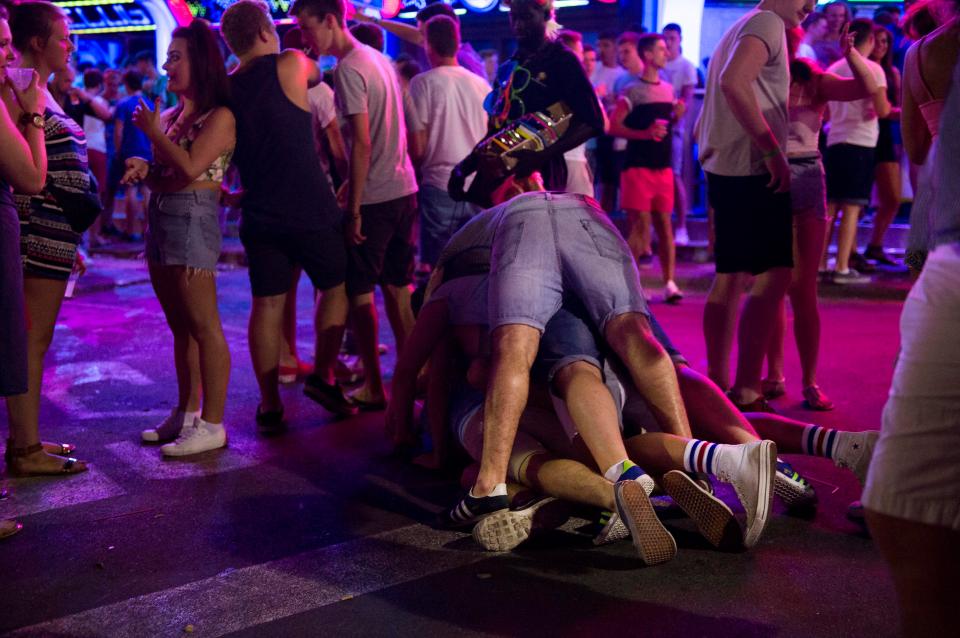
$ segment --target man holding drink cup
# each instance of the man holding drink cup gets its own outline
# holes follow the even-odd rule
[[[635,257],[645,253],[650,243],[649,237],[651,221],[656,228],[658,240],[658,251],[664,284],[664,299],[669,303],[678,303],[683,296],[675,281],[676,258],[671,216],[674,206],[674,177],[672,167],[671,127],[686,112],[683,102],[675,99],[673,87],[659,76],[667,61],[667,47],[660,34],[647,34],[636,39],[637,52],[644,62],[644,72],[620,93],[610,124],[610,135],[628,139],[624,169],[621,175],[621,206],[628,214],[629,232],[627,240]]]

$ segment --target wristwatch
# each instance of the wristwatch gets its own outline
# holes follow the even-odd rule
[[[41,130],[44,128],[44,119],[42,115],[38,113],[28,113],[24,112],[19,119],[20,124],[24,126],[29,124]]]

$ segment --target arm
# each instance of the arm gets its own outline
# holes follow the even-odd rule
[[[887,117],[890,113],[892,108],[887,96],[886,86],[878,86],[876,90],[873,93],[874,110],[877,118],[882,119]]]
[[[427,140],[428,139],[426,130],[415,131],[411,130],[408,137],[409,143],[409,152],[412,162],[419,167],[423,160],[426,152]]]
[[[348,174],[349,168],[346,153],[346,148],[338,122],[335,117],[324,129],[324,134],[328,144],[328,148],[333,160],[338,176],[343,180]]]
[[[894,99],[891,105],[891,109],[887,117],[888,120],[899,121],[901,116],[901,111],[900,104],[902,92],[902,78],[899,70],[894,66],[891,80],[893,84],[893,91]]]
[[[93,95],[82,89],[77,89],[77,95],[82,103],[89,106],[95,117],[104,121],[112,119],[113,115],[113,111],[107,102],[98,96]]]
[[[233,148],[235,144],[235,120],[233,114],[226,107],[219,107],[206,121],[189,152],[171,140],[163,131],[160,124],[160,115],[146,108],[146,104],[141,102],[134,114],[134,121],[145,133],[153,145],[158,159],[178,172],[189,182],[199,177],[219,156]],[[155,103],[159,109],[159,100]]]
[[[385,31],[392,34],[406,42],[419,46],[423,46],[424,40],[422,35],[417,27],[395,20],[385,20],[368,16],[359,11],[353,17],[354,21],[363,22],[371,22],[379,26]]]
[[[655,140],[654,131],[656,124],[652,124],[649,128],[641,130],[628,127],[623,123],[630,111],[630,102],[625,98],[621,97],[618,100],[610,119],[608,131],[610,135],[631,140]]]
[[[285,95],[290,100],[304,110],[310,110],[307,94],[307,89],[319,83],[321,79],[320,71],[316,64],[300,51],[292,49],[287,49],[280,54],[277,64],[278,76]]]
[[[455,374],[453,362],[454,350],[452,338],[448,336],[438,343],[430,359],[426,403],[428,427],[433,447],[429,460],[430,467],[439,469],[445,465],[449,448],[449,405],[451,386],[451,380]],[[420,465],[427,465],[421,460]]]
[[[448,309],[445,301],[438,301],[424,306],[419,314],[395,368],[390,401],[386,413],[386,426],[389,434],[396,443],[407,439],[411,429],[417,378],[419,372],[446,334],[448,323]]]
[[[122,119],[117,119],[115,123],[114,130],[114,139],[113,141],[116,153],[119,154],[123,137],[123,129],[124,123]]]
[[[355,244],[359,244],[365,239],[360,232],[361,226],[360,211],[365,185],[369,171],[372,145],[370,135],[368,113],[362,112],[348,116],[353,134],[350,162],[347,211],[349,216],[347,225],[348,239]]]
[[[819,77],[818,97],[822,102],[831,101],[853,101],[875,95],[879,88],[875,78],[858,50],[852,47],[846,54],[846,59],[853,74],[853,78],[843,78],[832,73],[822,73]]]
[[[919,107],[919,103],[916,99],[911,89],[911,79],[909,74],[902,94],[903,100],[901,112],[902,135],[904,148],[910,161],[915,165],[922,165],[926,160],[932,141],[930,133]],[[908,50],[904,66],[905,69],[918,69],[918,63],[916,59],[919,43],[914,45]]]
[[[0,173],[16,191],[25,194],[36,194],[42,190],[46,179],[46,150],[43,130],[28,124],[22,132],[12,120],[10,106],[4,99],[0,104],[0,148],[5,149],[0,155]],[[35,93],[36,80],[33,84]],[[42,103],[39,110],[43,110]]]

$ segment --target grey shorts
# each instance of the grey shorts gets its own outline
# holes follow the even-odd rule
[[[827,215],[825,171],[820,156],[815,156],[799,158],[790,158],[789,163],[791,171],[791,199],[793,213],[795,217],[826,219]]]
[[[168,193],[152,193],[148,213],[148,229],[146,235],[146,258],[152,262],[166,266],[184,266],[197,269],[215,271],[220,254],[222,238],[219,223],[219,192],[210,190],[199,190],[190,192]]]
[[[576,195],[537,192],[518,196],[507,205],[494,237],[488,295],[489,326],[491,330],[506,324],[522,324],[543,331],[547,323],[560,308],[564,293],[577,297],[584,305],[588,318],[602,334],[608,321],[622,314],[636,312],[649,315],[635,260],[622,236],[592,199]]]

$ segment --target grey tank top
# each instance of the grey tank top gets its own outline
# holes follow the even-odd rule
[[[939,149],[937,159],[937,187],[935,203],[931,213],[932,229],[932,247],[944,244],[960,242],[960,89],[960,60],[955,67],[950,91],[940,122]]]

